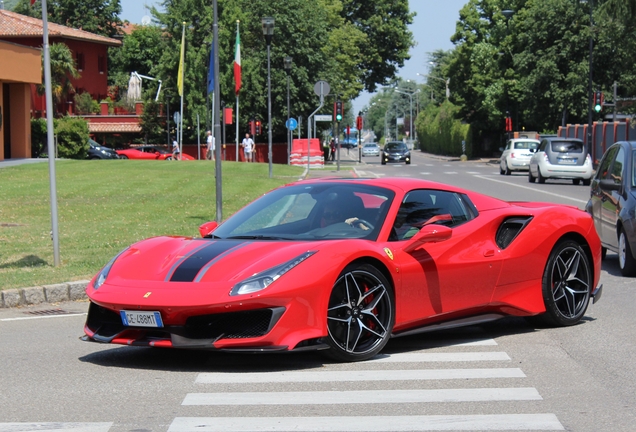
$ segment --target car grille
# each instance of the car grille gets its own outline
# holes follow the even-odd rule
[[[270,330],[281,315],[285,308],[267,309],[263,309],[221,314],[214,314],[191,317],[187,319],[185,327],[187,337],[194,338],[204,338],[208,339],[215,338],[235,339],[257,337],[265,335]]]
[[[101,341],[109,341],[129,330],[135,330],[138,339],[148,338],[169,339],[171,333],[189,339],[235,339],[259,337],[268,333],[285,311],[285,307],[259,309],[239,312],[194,316],[187,319],[185,326],[168,326],[157,329],[149,329],[138,327],[130,327],[124,326],[118,313],[91,302],[89,309],[86,325],[95,334],[95,338]]]

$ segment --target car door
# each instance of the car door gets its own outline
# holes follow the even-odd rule
[[[608,234],[607,230],[604,226],[603,220],[604,206],[607,199],[607,192],[602,190],[600,186],[600,181],[608,179],[610,175],[613,162],[619,149],[618,144],[607,150],[599,165],[595,176],[591,185],[591,193],[590,202],[588,205],[588,211],[592,214],[596,230],[603,243],[607,245],[608,241],[604,239]]]
[[[414,322],[423,318],[486,305],[490,302],[501,265],[500,254],[493,237],[486,235],[485,220],[477,218],[477,211],[466,195],[446,191],[425,189],[412,191],[407,194],[401,205],[394,223],[394,231],[389,239],[395,262],[401,276],[398,306],[400,316],[408,322]],[[452,235],[450,239],[437,243],[427,243],[413,251],[407,253],[404,249],[410,238],[422,227],[437,219],[436,223],[452,227]]]
[[[612,161],[611,167],[606,176],[605,179],[610,181],[614,184],[619,186],[619,190],[602,190],[602,194],[600,211],[601,221],[601,240],[612,248],[618,249],[618,239],[616,229],[618,218],[622,205],[622,192],[624,189],[623,180],[625,177],[625,169],[627,165],[627,154],[621,145]]]

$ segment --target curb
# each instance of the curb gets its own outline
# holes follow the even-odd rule
[[[89,280],[78,281],[56,284],[25,288],[4,290],[0,291],[0,308],[9,308],[34,305],[44,303],[53,303],[69,301],[83,300],[87,298],[85,291],[88,284]]]

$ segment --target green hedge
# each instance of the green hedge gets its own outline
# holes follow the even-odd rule
[[[418,135],[419,147],[422,151],[434,154],[450,156],[460,156],[464,153],[469,159],[472,155],[472,146],[471,129],[469,124],[464,124],[455,118],[458,108],[447,100],[439,106],[429,105],[425,111],[420,113],[416,120],[415,125]],[[465,152],[462,151],[462,141],[465,141]]]
[[[57,139],[57,157],[72,159],[86,159],[89,146],[89,132],[86,120],[80,118],[65,117],[54,119],[54,134]],[[31,119],[32,149],[32,157],[39,157],[48,154],[47,141],[47,125],[45,119]]]

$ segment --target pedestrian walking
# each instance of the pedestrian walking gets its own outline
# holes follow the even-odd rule
[[[173,160],[177,160],[180,159],[180,154],[178,142],[175,140],[174,139],[172,146],[172,158]]]
[[[246,133],[245,137],[242,141],[241,146],[243,147],[245,159],[246,162],[254,162],[254,155],[255,145],[249,133]]]
[[[215,160],[215,138],[212,134],[208,129],[206,138],[207,146],[206,159],[211,160]]]

